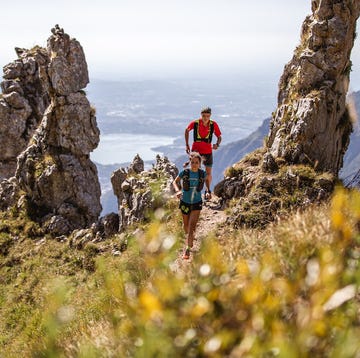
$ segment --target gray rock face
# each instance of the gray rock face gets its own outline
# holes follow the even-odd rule
[[[138,154],[134,157],[133,161],[130,165],[128,171],[129,173],[133,173],[138,174],[144,171],[144,162]]]
[[[53,30],[52,28],[53,35],[48,39],[47,48],[51,60],[48,69],[49,76],[51,80],[52,86],[57,95],[69,95],[80,90],[80,89],[85,88],[89,81],[87,65],[84,52],[80,44],[76,39],[71,39],[57,24]]]
[[[301,43],[296,49],[292,60],[286,65],[279,84],[278,107],[272,118],[268,140],[264,147],[251,153],[226,170],[225,179],[216,185],[213,192],[223,199],[224,203],[233,198],[239,198],[232,207],[229,222],[236,226],[264,227],[272,221],[287,215],[292,209],[305,206],[329,198],[333,191],[338,172],[342,165],[343,157],[349,142],[349,137],[352,127],[350,116],[345,104],[349,81],[350,63],[350,55],[354,40],[356,21],[360,13],[360,1],[312,0],[313,14],[305,19],[302,30]]]
[[[11,177],[0,182],[0,210],[5,210],[9,207],[15,204],[18,198],[17,193],[18,183],[15,177]]]
[[[78,155],[87,155],[96,148],[99,142],[99,138],[100,132],[97,126],[96,119],[94,115],[94,111],[91,107],[89,102],[83,93],[82,92],[72,93],[67,96],[63,96],[55,97],[51,105],[46,111],[43,122],[41,123],[42,131],[48,143],[55,147],[59,147],[69,151],[73,154]],[[45,126],[47,129],[44,131]]]
[[[26,147],[30,139],[41,120],[46,108],[50,105],[49,82],[47,72],[47,68],[49,61],[49,57],[45,49],[39,47],[35,47],[30,50],[16,48],[18,59],[3,68],[3,76],[4,80],[1,82],[2,96],[0,93],[0,179],[8,178],[14,175],[16,167],[16,158]]]
[[[172,193],[172,188],[171,183],[177,175],[178,171],[175,165],[169,161],[166,157],[157,156],[155,164],[151,170],[147,171],[141,170],[141,162],[143,167],[143,160],[137,155],[128,169],[124,168],[120,168],[112,174],[111,179],[114,193],[117,197],[119,210],[118,214],[119,218],[119,231],[122,231],[131,224],[145,220],[155,209],[164,205],[169,197]]]
[[[61,235],[78,228],[87,227],[97,220],[101,211],[100,198],[100,185],[98,179],[96,166],[89,159],[89,153],[97,147],[100,133],[96,123],[95,112],[81,89],[88,83],[87,64],[80,44],[66,34],[58,26],[52,30],[53,34],[49,39],[47,50],[38,50],[44,59],[44,66],[37,74],[38,88],[44,90],[43,101],[35,101],[38,110],[37,114],[43,116],[30,141],[26,137],[8,156],[17,157],[17,166],[15,174],[16,187],[25,193],[27,203],[26,207],[33,218],[40,221],[50,232]],[[5,93],[0,103],[6,103],[2,110],[6,112],[4,121],[10,122],[9,128],[16,134],[26,132],[28,123],[25,118],[36,110],[31,106],[32,102],[25,97],[25,92],[20,85],[17,92]],[[6,68],[6,78],[18,76],[24,66],[21,60]],[[10,180],[2,185],[4,194],[10,203],[12,196],[8,192],[12,185]],[[31,73],[36,73],[36,69],[40,68],[37,62],[32,62]],[[28,60],[28,50],[17,50]],[[13,111],[24,111],[23,116],[12,116]],[[43,108],[48,101],[47,109]]]
[[[342,165],[343,156],[347,148],[352,127],[349,115],[345,104],[351,66],[350,55],[354,43],[356,22],[360,12],[360,1],[345,0],[340,2],[336,0],[312,0],[312,7],[313,14],[307,17],[303,24],[300,44],[295,51],[293,59],[286,65],[279,84],[278,107],[271,121],[268,145],[268,150],[274,158],[280,157],[285,159],[287,163],[298,163],[311,164],[320,170],[327,171],[337,174]]]

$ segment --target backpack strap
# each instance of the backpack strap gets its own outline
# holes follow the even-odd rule
[[[189,191],[190,189],[190,169],[184,169],[184,174],[182,178],[182,183],[184,192],[185,191]],[[201,169],[199,169],[198,172],[198,184],[196,188],[197,191],[200,192],[202,191],[205,183],[205,171]]]
[[[183,184],[183,190],[185,191],[189,191],[190,189],[190,169],[184,169],[184,174],[182,178]]]
[[[198,172],[199,174],[198,184],[196,190],[199,192],[201,192],[204,186],[205,180],[205,171],[201,169],[200,168]]]
[[[210,120],[209,127],[209,132],[207,136],[205,137],[201,137],[199,131],[200,120],[199,119],[195,121],[193,131],[193,137],[194,135],[193,141],[196,142],[202,142],[211,143],[214,130],[214,124],[212,120]]]
[[[212,138],[214,131],[214,123],[211,119],[210,121],[210,129],[208,139],[208,143],[211,143],[212,142]]]
[[[193,141],[196,142],[200,142],[201,140],[201,138],[199,134],[199,120],[197,120],[194,122],[193,135]]]

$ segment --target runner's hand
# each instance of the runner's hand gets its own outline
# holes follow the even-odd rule
[[[215,150],[219,149],[218,148],[218,146],[215,142],[215,144],[213,144],[212,148]]]
[[[177,198],[180,199],[182,198],[182,192],[180,191],[179,190],[176,194]]]
[[[186,145],[186,153],[189,154],[190,152],[190,146],[188,145]]]

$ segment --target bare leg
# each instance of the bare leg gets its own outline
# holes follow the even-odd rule
[[[188,237],[187,235],[188,240],[187,245],[189,248],[193,247],[194,235],[196,227],[200,214],[200,210],[194,210],[193,212],[192,210],[189,216]]]
[[[183,220],[183,226],[185,234],[186,238],[187,237],[189,229],[189,216],[191,215],[188,215],[182,214]]]
[[[205,167],[206,169],[206,177],[205,181],[206,187],[209,191],[210,190],[210,186],[212,181],[212,167],[205,166],[207,167]],[[209,200],[211,198],[210,196]]]

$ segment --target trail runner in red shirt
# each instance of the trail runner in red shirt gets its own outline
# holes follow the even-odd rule
[[[204,163],[206,171],[206,181],[205,200],[211,199],[211,192],[210,187],[212,179],[212,170],[213,160],[212,149],[218,149],[222,140],[221,136],[221,132],[217,123],[211,119],[211,108],[206,107],[201,110],[201,118],[190,122],[185,131],[185,136],[186,152],[190,154],[189,137],[189,132],[193,130],[194,137],[191,150],[193,152],[198,152],[204,159]],[[212,145],[212,139],[214,133],[217,138],[217,142]]]

